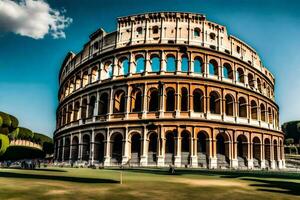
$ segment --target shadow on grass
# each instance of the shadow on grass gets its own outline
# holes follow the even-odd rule
[[[120,182],[115,180],[109,179],[89,178],[77,177],[60,176],[50,175],[31,174],[27,174],[10,172],[9,172],[0,172],[0,177],[8,178],[12,178],[31,179],[48,180],[59,181],[63,181],[79,183],[118,183]]]
[[[29,169],[15,168],[11,167],[13,168],[6,168],[9,169],[16,169],[22,171],[38,171],[53,172],[66,172],[66,170],[58,169],[53,169],[43,168]]]

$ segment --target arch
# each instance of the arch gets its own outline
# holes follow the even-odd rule
[[[86,133],[83,137],[82,142],[82,160],[87,161],[89,161],[90,153],[90,136],[87,134]]]
[[[239,110],[238,108],[239,113],[239,117],[247,118],[247,103],[244,97],[240,97],[238,101],[238,106]]]
[[[261,158],[261,142],[259,138],[260,137],[255,136],[257,137],[254,137],[252,141],[253,141],[252,149],[253,153],[253,159],[254,167],[258,167],[260,166]]]
[[[194,112],[204,112],[204,95],[202,91],[203,90],[197,89],[196,88],[193,92],[193,104]]]
[[[161,64],[160,59],[158,55],[152,55],[151,58],[150,63],[151,61],[151,71],[154,72],[159,72],[161,67],[160,66]]]
[[[69,85],[69,94],[73,93],[74,89],[74,84],[72,80]]]
[[[167,64],[166,68],[167,72],[175,72],[176,68],[176,61],[174,56],[172,55],[168,55],[167,58]]]
[[[273,140],[274,155],[274,160],[277,161],[278,161],[278,144],[276,139]]]
[[[194,66],[194,73],[200,74],[204,72],[203,63],[202,59],[200,57],[196,57],[193,62]]]
[[[104,139],[105,139],[102,133],[98,133],[98,135],[97,133],[94,139],[94,160],[98,161],[99,163],[103,163],[104,159]]]
[[[72,121],[72,120],[73,106],[71,105],[68,106],[67,119],[67,123],[73,122]]]
[[[224,78],[231,79],[233,79],[233,71],[231,65],[227,63],[226,62],[223,66],[223,74]]]
[[[108,93],[104,92],[106,93],[102,93],[100,96],[99,101],[99,115],[106,115],[108,112],[109,102],[109,98]]]
[[[230,94],[226,94],[225,99],[225,112],[227,116],[233,116],[234,110],[234,97]]]
[[[174,164],[175,147],[175,145],[174,132],[170,131],[169,130],[166,134],[166,138],[165,155],[165,164]]]
[[[83,77],[82,84],[84,88],[87,84],[88,86],[88,73],[86,70],[83,74]]]
[[[214,91],[213,90],[210,94],[210,112],[213,114],[220,114],[221,112],[220,113],[221,107],[220,96],[218,92]]]
[[[131,112],[141,112],[142,110],[142,93],[140,89],[137,88],[133,90],[131,94]]]
[[[113,74],[113,70],[112,63],[111,61],[107,61],[106,63],[105,61],[103,73],[104,74],[103,77],[104,75],[103,79],[108,79],[112,78]]]
[[[195,38],[200,37],[200,32],[201,34],[200,28],[196,28],[198,27],[194,28],[194,36]]]
[[[140,55],[135,58],[136,60],[136,73],[143,73],[145,70],[145,58],[142,56]]]
[[[94,96],[92,96],[91,95],[89,104],[88,109],[89,107],[88,112],[88,117],[90,118],[94,116],[94,112],[96,100],[96,97]]]
[[[209,150],[209,145],[208,147],[207,142],[209,138],[208,134],[204,131],[200,131],[197,135],[197,151],[198,153],[202,153],[207,154]]]
[[[187,131],[185,130],[181,132],[181,162],[183,165],[187,165],[190,164],[191,148],[190,139],[191,141],[191,134]]]
[[[271,107],[268,107],[268,118],[269,124],[272,124],[273,123],[273,119]]]
[[[66,139],[65,137],[64,150],[64,161],[69,160],[70,156],[70,139],[68,136]]]
[[[181,111],[188,111],[188,103],[189,101],[188,96],[188,92],[187,88],[183,87],[181,89]]]
[[[257,85],[259,92],[262,92],[262,86],[261,82],[259,78],[257,78]]]
[[[148,164],[155,164],[157,161],[157,156],[158,140],[158,134],[155,132],[151,132],[149,136],[148,153]]]
[[[115,92],[114,99],[114,113],[124,113],[125,111],[125,103],[126,105],[125,98],[125,91],[121,90],[119,90]]]
[[[237,82],[244,83],[244,70],[242,68],[238,68],[236,74],[236,76]]]
[[[213,59],[209,61],[209,74],[211,75],[218,76],[219,75],[218,68],[218,64],[216,60]]]
[[[243,167],[247,165],[247,160],[246,160],[248,157],[248,141],[246,136],[244,135],[239,135],[237,138],[237,154],[239,167]]]
[[[111,146],[112,158],[111,162],[114,164],[120,164],[122,162],[123,148],[123,138],[122,134],[117,132],[112,135],[110,140],[111,142]]]
[[[152,33],[154,34],[158,34],[159,32],[159,27],[157,26],[153,26],[152,29]]]
[[[216,144],[217,162],[217,166],[220,167],[228,167],[229,163],[229,155],[230,141],[228,136],[224,133],[218,133],[218,135],[216,137]]]
[[[98,79],[98,68],[97,67],[93,67],[92,70],[91,74],[92,72],[92,83],[97,81]]]
[[[258,119],[257,115],[258,117],[257,105],[256,101],[252,100],[251,103],[251,119],[257,120]]]
[[[158,111],[159,109],[159,93],[157,89],[156,88],[152,88],[150,91],[150,95],[149,95],[150,97],[148,107],[149,111]]]
[[[78,160],[79,150],[79,140],[77,136],[74,136],[72,139],[72,147],[71,158],[73,162]]]
[[[185,55],[184,54],[181,58],[181,71],[184,72],[188,72],[189,68],[189,60],[187,56]]]
[[[77,101],[74,106],[74,112],[72,113],[74,113],[73,117],[73,121],[75,121],[79,120],[79,115],[80,103],[81,102]]]
[[[80,87],[81,89],[81,80],[79,76],[76,76],[75,85],[75,90],[79,89]]]
[[[62,125],[65,125],[67,123],[66,116],[67,112],[65,107],[63,110],[62,119]]]
[[[252,73],[248,73],[248,83],[251,89],[253,89],[255,87],[254,82],[254,78]]]
[[[265,106],[266,105],[262,104],[260,106],[260,113],[261,121],[264,121],[265,123],[266,119],[266,115],[265,117],[266,113]]]
[[[167,88],[166,91],[166,111],[175,111],[175,90],[172,88]]]
[[[138,165],[140,161],[141,151],[141,135],[138,133],[133,133],[131,136],[131,156],[130,163],[133,164]]]
[[[118,75],[128,75],[129,71],[129,59],[126,57],[124,57],[120,59],[118,71]]]
[[[264,147],[265,151],[264,154],[266,167],[270,167],[271,165],[271,146],[270,139],[266,138],[265,137],[264,143]]]

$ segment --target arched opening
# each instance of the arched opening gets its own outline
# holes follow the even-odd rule
[[[259,138],[258,137],[254,137],[253,140],[253,147],[252,145],[253,151],[253,166],[258,168],[259,166],[260,168],[261,156],[261,142]]]
[[[79,142],[78,137],[74,136],[72,140],[72,151],[71,158],[73,162],[78,160],[79,148]]]
[[[218,168],[227,167],[229,167],[229,146],[230,148],[229,140],[228,136],[224,133],[219,133],[216,138],[217,160],[217,164]]]
[[[120,61],[118,69],[118,75],[128,75],[129,71],[129,62],[128,58],[124,57],[125,58],[121,58]]]
[[[79,76],[77,74],[75,84],[75,90],[79,89],[80,87],[81,89],[81,80]]]
[[[199,74],[203,73],[204,72],[203,63],[202,59],[199,57],[197,57],[195,58],[193,64],[194,62],[194,73]]]
[[[237,82],[244,83],[244,72],[242,68],[238,68],[236,74],[237,72],[236,76]]]
[[[99,163],[103,163],[104,159],[104,138],[103,134],[99,133],[95,136],[94,147],[94,160],[98,161]]]
[[[188,111],[188,101],[189,103],[188,98],[188,92],[187,88],[183,87],[182,89],[181,87],[181,111]]]
[[[273,141],[274,155],[274,160],[277,161],[278,161],[278,145],[277,140],[275,140]],[[277,162],[274,163],[277,164]]]
[[[124,113],[125,111],[125,92],[123,90],[119,90],[115,93],[114,98],[114,113]]]
[[[145,58],[142,56],[137,56],[136,59],[136,72],[139,73],[143,73],[145,70]]]
[[[257,114],[258,116],[257,109],[257,104],[253,99],[251,102],[251,119],[257,120]]]
[[[227,116],[233,116],[234,110],[234,97],[233,99],[232,95],[228,94],[225,96],[225,112]]]
[[[82,79],[83,86],[84,88],[87,84],[88,86],[88,72],[87,71],[83,73],[83,81]]]
[[[239,167],[243,167],[247,166],[248,150],[248,143],[247,139],[245,135],[239,135],[237,139],[237,153],[238,163]]]
[[[92,82],[96,82],[98,79],[98,71],[97,67],[94,67],[92,70]]]
[[[131,112],[141,112],[142,110],[142,93],[140,89],[136,89],[132,91],[131,96]]]
[[[99,115],[106,115],[108,112],[109,102],[109,98],[107,93],[102,93],[100,97],[99,106]]]
[[[154,90],[154,88],[150,90],[150,94],[149,107],[149,111],[158,111],[159,109],[159,94],[157,89],[155,88]]]
[[[271,155],[270,157],[271,147],[270,141],[267,137],[264,141],[265,153],[265,165],[266,167],[270,167],[271,165]]]
[[[220,114],[220,96],[216,91],[212,91],[210,94],[210,112],[213,114]]]
[[[66,111],[67,113],[66,108],[63,109],[62,120],[62,125],[65,125],[67,123],[66,116]]]
[[[262,87],[261,82],[259,78],[257,78],[257,85],[259,92],[262,92]]]
[[[74,85],[73,81],[71,81],[69,87],[69,94],[73,93],[74,89]]]
[[[268,115],[269,119],[267,120],[269,120],[269,124],[272,124],[273,122],[273,120],[272,111],[270,107],[268,109]]]
[[[74,110],[73,114],[74,112],[73,121],[75,121],[79,120],[79,115],[80,103],[77,101],[74,106]]]
[[[172,55],[168,55],[167,58],[167,66],[166,68],[167,72],[175,72],[176,68],[176,64],[175,57]]]
[[[69,160],[70,156],[70,138],[65,138],[64,151],[64,161],[65,161]]]
[[[260,109],[261,121],[264,121],[265,123],[266,119],[266,115],[265,117],[266,112],[264,104],[261,104],[260,107]]]
[[[204,112],[204,97],[203,92],[199,89],[195,89],[193,92],[193,104],[194,112]]]
[[[175,144],[174,133],[171,131],[170,131],[166,133],[166,139],[165,156],[165,163],[166,165],[173,164],[174,164],[174,160],[175,148],[174,149]]]
[[[70,105],[68,107],[67,119],[67,123],[70,123],[72,120],[73,107],[74,106]]]
[[[141,135],[137,133],[134,133],[131,137],[131,154],[130,163],[134,165],[139,165],[140,161],[141,149]]]
[[[253,89],[255,87],[254,82],[253,74],[249,73],[248,74],[248,83],[251,89]]]
[[[90,136],[86,134],[86,135],[83,136],[82,145],[82,160],[87,161],[89,161],[90,153]]]
[[[151,68],[152,72],[159,72],[160,70],[160,60],[159,56],[155,55],[154,55],[152,56],[151,57]]]
[[[184,72],[188,72],[189,68],[189,61],[187,56],[185,55],[181,57],[181,71]]]
[[[81,117],[82,119],[86,119],[87,115],[87,99],[83,99],[82,101],[81,112]]]
[[[153,26],[152,29],[152,33],[154,34],[158,34],[159,33],[159,29],[158,26]]]
[[[247,103],[244,97],[240,97],[239,100],[238,105],[239,111],[238,109],[239,113],[239,117],[247,118]]]
[[[218,76],[219,74],[218,69],[218,65],[217,60],[216,62],[213,58],[211,61],[210,59],[209,66],[209,74],[211,75]]]
[[[191,139],[190,137],[190,133],[187,131],[183,131],[181,134],[181,164],[184,165],[189,165],[190,163],[190,157],[191,159],[190,150],[191,145],[190,143]]]
[[[123,138],[122,134],[118,133],[116,133],[111,136],[112,159],[111,160],[112,164],[120,164],[122,161],[123,143]]]
[[[155,165],[157,161],[157,150],[158,144],[157,146],[158,140],[158,136],[156,132],[152,132],[152,134],[151,132],[149,137],[148,154],[148,165]]]
[[[200,37],[200,29],[199,28],[195,28],[194,31],[194,36],[195,38]]]
[[[174,111],[175,109],[175,90],[172,88],[167,88],[166,91],[166,111]]]
[[[103,75],[103,79],[107,79],[112,78],[113,75],[112,62],[109,61],[105,63],[104,66]]]
[[[88,116],[90,118],[94,116],[94,112],[96,100],[96,97],[94,96],[93,95],[90,99],[89,107]]]
[[[208,139],[209,138],[206,132],[202,131],[200,131],[197,136],[197,149],[198,165],[201,167],[207,167],[208,160],[208,155],[207,153],[209,148]]]
[[[233,79],[233,71],[231,65],[227,63],[226,62],[223,66],[223,74],[224,78],[231,79]]]

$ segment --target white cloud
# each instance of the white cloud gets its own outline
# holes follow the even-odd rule
[[[0,32],[11,32],[36,39],[42,39],[45,35],[49,33],[55,38],[66,38],[65,34],[64,29],[72,23],[72,19],[64,16],[65,10],[61,11],[56,10],[51,8],[48,3],[42,0],[23,0],[19,1],[7,0],[0,0]]]

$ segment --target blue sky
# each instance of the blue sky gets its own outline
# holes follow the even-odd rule
[[[273,0],[168,0],[161,1],[153,0],[132,0],[128,1],[114,0],[105,1],[101,0],[78,1],[74,0],[50,0],[45,2],[53,10],[60,11],[61,16],[72,18],[72,22],[59,31],[51,30],[42,33],[40,32],[31,37],[25,35],[32,34],[15,28],[11,32],[6,22],[7,16],[1,15],[1,6],[12,0],[0,0],[0,110],[10,113],[18,117],[21,125],[42,133],[52,136],[55,126],[55,113],[57,104],[58,74],[61,62],[68,51],[79,51],[87,40],[89,35],[98,28],[102,27],[107,31],[113,31],[116,27],[116,17],[132,14],[154,11],[182,11],[202,13],[210,20],[226,26],[229,33],[243,40],[257,50],[265,65],[276,76],[276,85],[275,90],[276,100],[280,107],[280,118],[281,122],[300,119],[299,89],[300,85],[300,65],[300,55],[299,51],[300,41],[300,15],[299,11],[300,1],[294,0],[285,1]],[[22,20],[35,20],[34,16],[30,18],[22,18]]]

